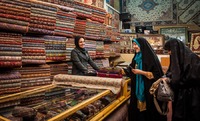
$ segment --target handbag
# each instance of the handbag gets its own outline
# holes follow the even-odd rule
[[[168,77],[164,82],[163,78],[161,78],[159,79],[155,82],[152,85],[149,91],[151,95],[152,94],[154,97],[154,103],[158,112],[162,115],[167,115],[168,110],[167,107],[168,101],[173,101],[174,99],[174,95],[173,91],[170,86],[168,82],[169,81],[171,80]],[[163,104],[162,103],[162,108],[160,108],[160,107],[157,100],[161,101]]]

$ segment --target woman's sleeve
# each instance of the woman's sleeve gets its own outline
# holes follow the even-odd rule
[[[92,69],[99,70],[99,68],[96,64],[92,59],[88,53],[89,59],[88,63],[94,68]]]
[[[86,67],[82,64],[78,56],[77,51],[76,53],[73,49],[71,52],[71,60],[73,63],[74,64],[75,64],[78,69],[85,73],[89,72],[88,71]]]
[[[125,68],[123,68],[123,70],[126,76],[131,77],[134,75],[132,71],[133,67],[133,63],[130,64],[130,65]]]

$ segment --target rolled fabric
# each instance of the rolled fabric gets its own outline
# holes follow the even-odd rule
[[[107,89],[111,90],[114,94],[118,94],[120,92],[123,81],[123,79],[121,78],[116,79],[114,78],[96,77],[94,76],[83,76],[75,75],[61,74],[57,74],[59,75],[55,75],[54,78],[53,83],[58,84],[62,84],[75,86],[82,87],[90,88],[103,89]]]

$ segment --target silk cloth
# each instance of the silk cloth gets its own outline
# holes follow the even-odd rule
[[[125,79],[119,78],[121,79],[107,78],[100,77],[88,76],[71,75],[65,74],[57,74],[59,75],[55,75],[54,78],[53,83],[56,84],[62,84],[75,86],[80,87],[92,88],[101,89],[107,89],[111,90],[114,94],[118,94],[120,92],[121,88],[122,84],[123,86],[123,80]]]

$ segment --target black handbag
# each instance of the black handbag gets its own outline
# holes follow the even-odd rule
[[[170,86],[168,82],[170,82],[170,80],[168,77],[165,82],[163,79],[164,78],[162,78],[158,79],[156,82],[155,81],[152,85],[149,91],[151,95],[152,94],[154,97],[154,103],[157,110],[161,115],[167,115],[168,110],[167,107],[168,101],[173,101],[174,97],[174,95],[173,91]],[[160,107],[157,100],[161,101],[163,104],[162,103],[162,108],[160,108]]]

